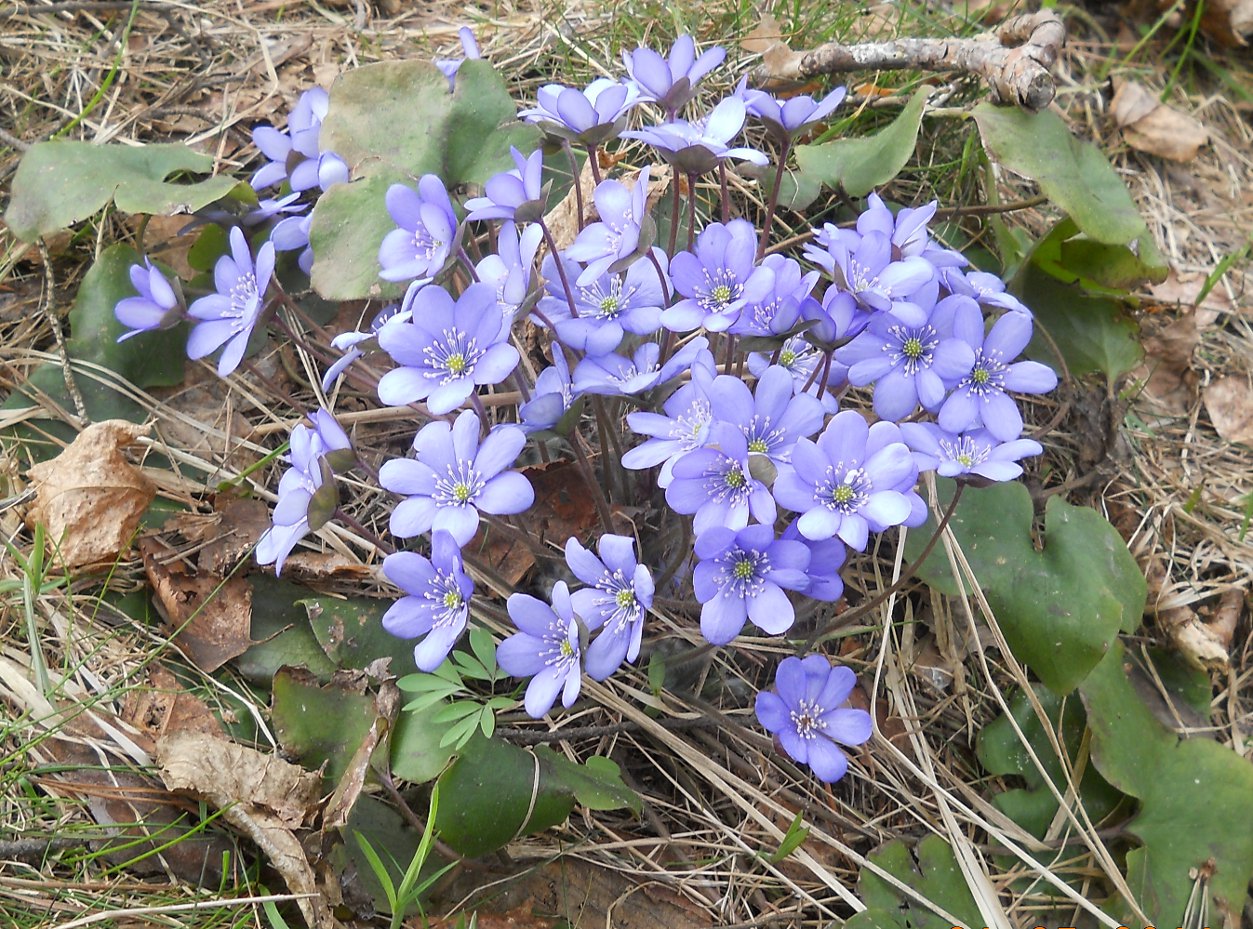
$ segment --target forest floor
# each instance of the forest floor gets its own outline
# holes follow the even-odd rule
[[[223,713],[253,720],[257,747],[279,754],[268,694],[231,660],[209,670],[195,652],[169,647],[169,629],[147,604],[161,578],[177,586],[201,550],[234,565],[269,517],[228,509],[213,485],[240,474],[277,477],[269,455],[311,395],[304,357],[276,347],[228,382],[193,362],[180,385],[131,391],[153,427],[144,452],[177,464],[145,468],[165,502],[212,521],[184,530],[176,551],[159,532],[119,555],[107,572],[70,573],[36,557],[44,542],[28,523],[31,449],[8,442],[0,459],[0,893],[0,924],[18,926],[298,926],[290,871],[266,865],[253,832],[154,778],[152,746],[170,731],[216,731]],[[1162,282],[1137,285],[1133,310],[1144,359],[1111,384],[1098,374],[1067,381],[1035,418],[1057,423],[1029,486],[1099,510],[1118,530],[1148,580],[1148,610],[1128,648],[1163,648],[1206,670],[1212,690],[1203,735],[1253,763],[1253,531],[1253,318],[1248,275],[1253,225],[1253,57],[1213,42],[1183,6],[1094,4],[1060,9],[1070,34],[1057,68],[1056,109],[1076,136],[1099,145],[1126,184],[1171,270]],[[642,668],[628,687],[594,687],[601,710],[560,724],[582,727],[571,740],[544,739],[572,758],[611,754],[646,801],[644,816],[577,810],[564,826],[511,842],[507,854],[463,863],[441,881],[429,911],[451,924],[476,909],[480,927],[836,925],[856,909],[858,877],[870,852],[890,840],[935,834],[989,862],[1018,834],[987,800],[994,781],[975,761],[977,733],[1001,712],[1014,677],[991,640],[972,633],[950,608],[909,588],[884,608],[916,611],[889,636],[868,620],[828,644],[857,672],[880,713],[880,733],[833,789],[772,763],[764,735],[708,726],[694,707],[673,726],[639,710],[650,688]],[[519,101],[550,80],[576,84],[616,69],[621,48],[667,45],[680,30],[728,47],[735,75],[753,61],[754,4],[516,1],[482,5],[325,0],[205,0],[201,2],[0,2],[0,197],[5,200],[24,149],[52,136],[125,143],[184,142],[213,157],[216,171],[246,177],[259,163],[250,128],[282,117],[300,92],[372,61],[459,55],[457,28],[468,23]],[[38,364],[62,362],[69,309],[94,256],[112,242],[168,239],[161,261],[190,271],[179,217],[136,218],[110,210],[36,247],[0,230],[0,401],[11,400]],[[1098,915],[1071,896],[1041,895],[1042,874],[1066,875],[1070,886],[1119,887],[1119,830],[1089,826],[1079,843],[1060,826],[984,886],[1014,925],[1098,925]],[[988,183],[1001,203],[1034,202],[1031,182],[963,162],[969,120],[925,119],[917,155],[883,195],[897,204],[986,205]],[[829,15],[803,0],[775,10],[795,46],[977,32],[1015,12],[997,2],[964,15],[928,4],[881,4]],[[353,532],[326,532],[319,553],[298,555],[289,576],[312,593],[383,595],[376,550]],[[6,403],[0,423],[60,444],[84,425],[74,410],[50,403]],[[302,831],[311,891],[334,869],[347,897],[362,860],[320,854],[321,832]],[[857,105],[895,107],[911,73],[848,74]],[[1048,202],[997,213],[1008,230],[1036,240],[1060,215]],[[189,839],[162,845],[124,826],[137,820],[169,823],[186,814],[202,824]],[[987,95],[973,78],[938,75],[953,111]],[[890,560],[850,582],[850,597],[891,584]],[[242,602],[243,638],[260,639],[261,595]],[[988,234],[977,211],[949,216],[976,245]],[[770,857],[801,817],[811,832],[791,855]],[[371,784],[380,811],[397,819],[400,792]],[[917,906],[946,906],[920,879]],[[346,924],[374,925],[361,910],[343,910]],[[1141,113],[1127,101],[1138,86],[1150,102]],[[733,692],[736,664],[716,665]],[[800,233],[807,217],[783,216]]]

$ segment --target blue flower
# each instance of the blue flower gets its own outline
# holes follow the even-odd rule
[[[660,346],[652,341],[639,346],[630,358],[615,354],[584,358],[575,369],[573,386],[576,392],[603,395],[629,395],[639,393],[664,383],[688,369],[699,353],[707,347],[708,341],[702,336],[688,342],[663,365],[659,364]]]
[[[942,428],[952,434],[983,426],[1000,442],[1012,441],[1022,433],[1023,423],[1017,404],[1007,392],[1034,394],[1052,391],[1058,384],[1057,374],[1046,365],[1031,361],[1014,362],[1031,339],[1033,325],[1031,315],[1010,311],[999,317],[985,337],[983,320],[972,298],[960,296],[947,299],[964,301],[975,309],[954,315],[954,332],[975,350],[972,364],[940,408],[937,419]]]
[[[520,631],[506,638],[497,648],[497,661],[502,670],[514,677],[533,677],[524,696],[525,711],[536,720],[549,712],[560,693],[564,707],[570,708],[577,698],[581,687],[582,657],[581,630],[573,609],[567,585],[559,580],[553,587],[550,605],[530,595],[519,593],[511,594],[507,601],[508,614]]]
[[[768,367],[759,374],[755,390],[751,392],[743,381],[731,375],[721,375],[714,379],[708,390],[713,419],[734,425],[745,435],[749,454],[762,454],[777,464],[787,461],[797,438],[811,436],[823,428],[824,410],[818,400],[807,394],[794,394],[794,380],[788,371],[777,365]]]
[[[391,219],[399,226],[383,238],[378,254],[382,278],[389,281],[402,281],[434,277],[441,271],[457,243],[458,222],[443,181],[435,174],[426,174],[419,179],[417,192],[405,184],[392,184],[385,194],[385,204]]]
[[[772,636],[780,634],[791,628],[795,618],[794,609],[783,590],[802,590],[810,583],[804,571],[809,562],[809,550],[799,542],[775,539],[772,525],[756,525],[736,530],[718,525],[698,534],[694,551],[700,560],[693,571],[694,596],[702,603],[701,634],[713,645],[726,645],[739,634],[747,619]]]
[[[219,257],[214,270],[216,292],[194,301],[188,311],[189,316],[198,321],[190,334],[187,348],[188,356],[195,361],[226,345],[217,366],[218,375],[225,378],[238,367],[252,332],[266,306],[264,297],[274,271],[275,253],[274,245],[266,241],[258,251],[255,264],[247,242],[239,227],[233,227],[229,236],[231,254]]]
[[[807,95],[794,95],[782,101],[761,90],[747,88],[744,78],[736,92],[745,102],[748,114],[760,120],[780,144],[788,144],[794,138],[832,113],[846,97],[847,91],[846,87],[837,87],[819,102]]]
[[[407,594],[388,609],[381,620],[384,630],[399,638],[412,639],[425,636],[414,648],[415,665],[422,671],[430,672],[439,667],[466,628],[474,584],[464,569],[460,549],[449,532],[437,531],[432,534],[431,559],[412,552],[398,552],[388,555],[383,561],[383,571],[389,580]]]
[[[713,170],[723,159],[734,158],[763,166],[769,163],[768,157],[758,150],[746,147],[729,147],[728,142],[742,131],[746,113],[743,102],[734,96],[721,101],[707,116],[694,122],[678,119],[651,127],[621,133],[622,137],[638,139],[652,146],[664,160],[687,174],[701,174]]]
[[[625,272],[603,275],[582,285],[571,284],[577,317],[571,316],[569,304],[552,256],[545,256],[542,269],[548,294],[539,300],[538,309],[555,327],[557,337],[564,344],[593,356],[603,355],[616,350],[626,333],[644,336],[651,335],[658,330],[665,301],[662,282],[669,286],[666,255],[659,247],[652,250],[658,266],[649,261],[638,261],[630,265]],[[567,279],[573,281],[578,275],[577,266],[564,258]]]
[[[625,68],[638,93],[639,100],[656,102],[672,113],[693,97],[696,83],[725,59],[726,50],[719,46],[713,46],[697,57],[693,38],[687,34],[678,36],[666,59],[650,48],[641,47],[622,54]]]
[[[901,425],[901,433],[905,442],[913,451],[919,470],[935,470],[940,476],[958,478],[980,478],[984,481],[999,482],[1013,480],[1022,474],[1023,468],[1016,462],[1025,457],[1039,455],[1044,450],[1038,442],[1028,439],[1001,440],[985,429],[955,435],[932,423],[907,423]]]
[[[597,78],[582,90],[559,84],[546,84],[537,91],[537,107],[520,111],[519,116],[526,121],[537,124],[544,133],[558,139],[574,141],[586,146],[598,145],[617,134],[624,122],[621,118],[638,99],[638,91],[635,85],[611,80],[607,78]]]
[[[637,563],[632,538],[605,533],[598,543],[599,559],[572,537],[567,542],[565,550],[567,564],[578,579],[589,586],[574,592],[571,596],[574,611],[591,628],[601,628],[600,633],[586,650],[586,669],[594,680],[605,680],[625,661],[634,662],[639,653],[645,616],[651,606],[654,592],[653,580],[647,567]]]
[[[657,484],[663,489],[671,483],[673,465],[683,454],[706,445],[713,416],[708,390],[715,376],[716,369],[712,354],[705,350],[694,361],[691,368],[691,381],[681,386],[668,397],[663,406],[664,414],[643,411],[631,412],[626,419],[633,432],[651,437],[622,456],[622,467],[635,470],[662,465]]]
[[[332,476],[335,470],[334,464],[344,465],[343,457],[334,453],[352,448],[348,437],[329,412],[320,408],[310,416],[314,428],[299,423],[292,431],[288,460],[291,466],[280,479],[277,502],[272,519],[272,526],[262,535],[255,549],[255,556],[259,564],[275,564],[276,575],[282,572],[283,562],[302,537],[326,524],[338,506],[339,498]]]
[[[803,275],[799,262],[782,255],[767,255],[753,273],[754,283],[752,299],[748,299],[727,331],[737,335],[774,336],[792,330],[801,319],[802,306],[818,303],[810,297],[820,275],[816,270]]]
[[[848,381],[855,386],[874,384],[874,410],[884,420],[898,421],[913,413],[920,405],[931,413],[939,409],[948,391],[970,372],[975,359],[974,351],[968,342],[953,335],[954,321],[973,314],[974,319],[966,324],[982,327],[982,317],[977,305],[966,297],[948,297],[927,316],[920,306],[897,303],[897,309],[908,308],[909,317],[921,322],[905,322],[894,312],[874,314],[864,331],[836,353],[836,358],[849,366]],[[959,307],[944,306],[951,301],[961,302]]]
[[[829,783],[839,780],[847,771],[848,761],[840,746],[857,746],[869,741],[873,731],[873,722],[869,712],[845,706],[857,680],[852,671],[845,667],[832,665],[829,659],[821,655],[812,655],[805,658],[789,657],[780,662],[776,673],[775,690],[758,693],[755,706],[756,714],[763,727],[774,735],[788,756],[800,764],[808,765],[820,780]]]
[[[713,526],[740,529],[747,525],[750,517],[763,524],[773,525],[776,515],[775,501],[766,485],[754,476],[750,469],[747,439],[737,427],[727,423],[715,423],[709,430],[709,446],[688,452],[674,462],[671,481],[665,490],[666,501],[675,512],[694,516],[693,528],[698,537]]]
[[[810,540],[801,535],[795,520],[787,525],[780,537],[785,540],[800,542],[807,547],[811,555],[805,571],[809,584],[800,591],[810,598],[825,602],[837,602],[843,595],[845,589],[839,572],[847,557],[847,547],[837,538]]]
[[[859,412],[847,409],[831,418],[816,442],[799,438],[792,450],[791,463],[781,465],[772,491],[779,504],[801,514],[796,524],[800,533],[810,540],[824,540],[836,536],[856,551],[864,551],[871,531],[881,532],[891,526],[925,520],[925,505],[912,488],[917,479],[917,467],[909,449],[900,439],[900,429],[892,422],[879,422],[870,427]]]
[[[406,304],[392,304],[379,311],[372,320],[368,331],[357,331],[342,333],[331,339],[331,346],[346,353],[331,365],[324,375],[321,384],[324,392],[329,391],[333,383],[347,368],[353,362],[366,354],[367,349],[378,350],[377,335],[386,324],[400,324],[408,321],[412,315],[411,310]],[[416,288],[411,288],[407,295],[416,292]]]
[[[863,236],[842,237],[838,228],[829,224],[816,235],[813,243],[805,246],[804,255],[827,272],[838,286],[866,309],[884,311],[890,310],[896,302],[914,299],[920,303],[928,302],[926,298],[918,296],[925,287],[936,289],[936,269],[925,257],[915,256],[896,259],[892,240],[883,232],[873,231]],[[929,302],[934,303],[934,291]]]
[[[964,270],[956,267],[940,268],[940,278],[943,285],[950,293],[970,297],[987,310],[1007,310],[1017,312],[1030,316],[1030,311],[1018,298],[1007,292],[1005,282],[997,275],[990,273]]]
[[[469,199],[465,204],[468,220],[510,219],[516,222],[526,222],[541,218],[545,212],[547,191],[542,182],[543,164],[543,149],[537,149],[528,157],[515,148],[511,147],[511,155],[517,167],[513,170],[496,174],[485,183],[484,196]]]
[[[646,200],[648,185],[649,167],[645,166],[637,176],[633,188],[629,189],[619,181],[610,179],[601,182],[594,191],[593,198],[600,221],[589,224],[580,231],[573,244],[565,250],[565,255],[572,260],[587,264],[575,282],[580,286],[586,286],[610,271],[612,267],[635,255],[639,249],[641,225],[646,216]]]
[[[903,208],[894,216],[878,195],[872,192],[867,199],[867,208],[858,218],[855,231],[844,229],[833,231],[834,237],[841,239],[851,248],[855,248],[857,239],[873,232],[887,236],[891,243],[893,259],[921,257],[938,269],[964,266],[968,262],[960,253],[940,246],[932,239],[928,224],[938,209],[938,200],[916,208]],[[836,227],[827,227],[824,232],[830,231]]]
[[[463,26],[458,30],[458,34],[465,58],[434,59],[435,66],[448,80],[450,93],[455,90],[455,77],[462,63],[466,60],[476,60],[481,58],[481,53],[479,47],[472,31],[469,27]]]
[[[792,375],[795,392],[817,395],[824,368],[827,373],[823,393],[820,400],[825,411],[832,414],[838,411],[837,393],[846,386],[847,367],[836,362],[828,360],[827,354],[816,348],[801,335],[796,335],[785,340],[778,351],[777,365]],[[759,377],[772,364],[769,354],[753,353],[748,356],[748,365],[750,372]]]
[[[455,300],[442,288],[435,285],[415,286],[413,295],[405,297],[413,312],[408,322],[383,327],[378,334],[379,344],[400,366],[384,374],[378,385],[379,398],[388,405],[399,406],[423,400],[434,415],[450,412],[465,402],[477,385],[497,384],[511,373],[520,360],[517,350],[505,341],[509,332],[491,286],[475,282]]]
[[[520,235],[513,221],[504,221],[497,232],[497,253],[488,255],[479,261],[475,270],[480,282],[494,289],[506,328],[511,327],[519,308],[529,296],[534,259],[542,239],[542,230],[538,224],[530,224]]]
[[[159,269],[155,267],[146,256],[142,265],[132,265],[129,271],[130,280],[139,296],[123,298],[115,305],[114,314],[118,321],[130,329],[117,338],[120,343],[143,332],[172,328],[183,319],[184,307],[181,289],[171,285]]]
[[[756,231],[749,221],[737,219],[727,224],[713,223],[706,227],[697,238],[693,252],[680,252],[671,260],[670,271],[675,291],[686,298],[662,312],[661,322],[665,327],[674,331],[688,331],[702,326],[710,331],[725,331],[736,321],[747,304],[765,299],[776,280],[773,273],[756,274],[755,260],[757,241]]]
[[[269,160],[252,178],[252,186],[258,190],[288,181],[292,191],[301,192],[317,187],[323,189],[349,180],[349,168],[342,158],[332,152],[321,152],[319,140],[321,126],[329,107],[329,96],[324,89],[315,87],[301,94],[290,114],[286,132],[267,126],[259,126],[252,131],[253,142]]]
[[[521,428],[511,424],[497,424],[479,445],[480,420],[472,410],[462,411],[451,427],[444,421],[430,422],[416,434],[413,445],[417,459],[392,459],[383,464],[378,477],[383,488],[405,497],[393,510],[389,528],[394,535],[405,539],[433,530],[448,530],[460,546],[468,543],[477,530],[481,512],[505,516],[527,510],[534,501],[534,492],[527,478],[519,472],[504,470],[514,463],[526,440]]]
[[[568,365],[560,345],[552,345],[553,364],[541,371],[536,380],[531,399],[520,405],[518,410],[521,427],[525,433],[554,429],[573,405],[575,395],[572,387]]]

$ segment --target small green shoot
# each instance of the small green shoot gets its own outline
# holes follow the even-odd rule
[[[803,824],[802,813],[797,813],[785,834],[778,849],[774,853],[758,855],[761,859],[770,864],[776,864],[785,859],[802,844],[809,835],[810,829]]]
[[[421,915],[423,911],[419,901],[421,896],[436,880],[453,867],[454,863],[449,863],[423,879],[421,873],[427,861],[435,838],[434,827],[438,810],[439,784],[432,789],[426,825],[419,846],[404,872],[400,884],[396,885],[387,866],[362,833],[354,831],[356,841],[367,859],[387,898],[391,917],[388,929],[400,929],[404,924],[405,914],[411,906],[415,906]]]

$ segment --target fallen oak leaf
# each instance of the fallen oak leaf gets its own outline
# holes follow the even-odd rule
[[[1161,103],[1144,85],[1134,81],[1115,81],[1115,92],[1111,105],[1111,112],[1125,140],[1132,148],[1177,162],[1189,162],[1196,158],[1201,148],[1209,142],[1209,133],[1199,121],[1187,114]]]
[[[87,427],[58,457],[32,466],[28,471],[36,490],[36,498],[25,519],[29,527],[44,523],[49,540],[67,567],[73,568],[110,563],[130,545],[142,515],[155,496],[156,486],[122,454],[121,450],[146,433],[147,427],[120,420],[109,420]]]

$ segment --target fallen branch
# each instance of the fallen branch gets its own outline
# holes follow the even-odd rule
[[[1065,41],[1065,28],[1059,17],[1049,10],[1018,16],[1004,22],[995,33],[964,39],[905,39],[852,45],[828,43],[806,52],[794,52],[780,41],[766,50],[754,77],[759,82],[803,81],[816,75],[866,70],[919,69],[929,71],[963,71],[980,75],[989,84],[995,102],[1012,103],[1035,112],[1049,105],[1055,94],[1055,85],[1051,70]]]

